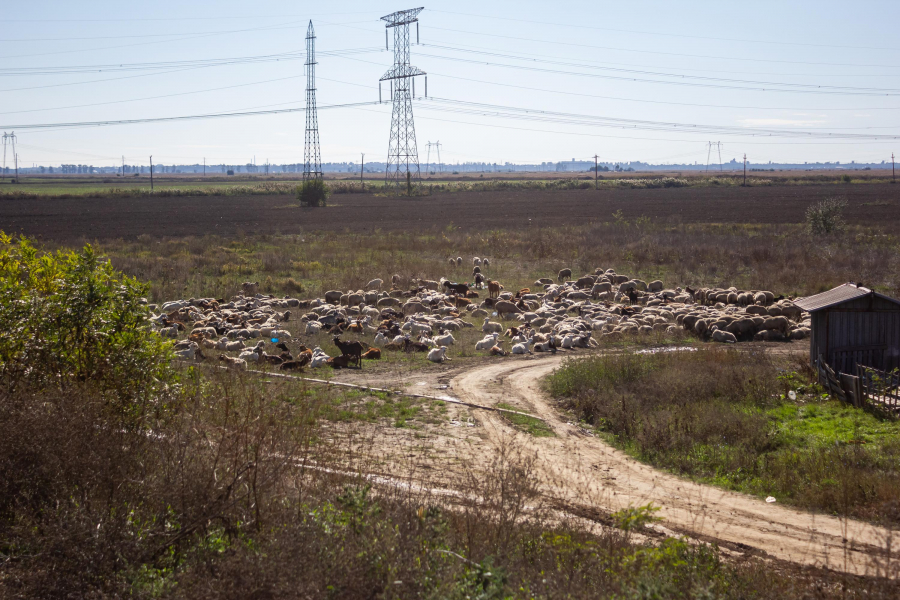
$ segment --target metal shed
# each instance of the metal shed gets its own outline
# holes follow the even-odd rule
[[[890,371],[900,367],[900,301],[878,293],[857,284],[847,283],[826,292],[797,300],[795,304],[802,309],[811,313],[811,339],[810,358],[813,365],[817,359],[820,355],[835,372],[859,375],[857,365],[871,367],[883,371]]]

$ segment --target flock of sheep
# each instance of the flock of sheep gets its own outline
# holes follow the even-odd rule
[[[266,363],[284,370],[330,366],[338,369],[354,365],[360,368],[364,359],[380,359],[382,351],[421,352],[435,364],[449,360],[447,349],[457,343],[454,332],[479,325],[484,337],[475,343],[475,350],[499,356],[598,346],[597,338],[615,338],[658,331],[671,333],[688,330],[702,339],[725,343],[754,340],[803,339],[809,335],[809,317],[790,301],[763,290],[667,288],[659,280],[648,283],[603,268],[573,279],[571,269],[560,270],[555,280],[544,278],[535,281],[533,287],[507,291],[499,282],[485,279],[481,269],[490,265],[489,259],[473,259],[473,284],[417,279],[404,288],[398,275],[394,275],[386,292],[383,279],[371,280],[362,291],[327,291],[322,298],[303,300],[260,295],[257,283],[244,282],[241,293],[229,302],[206,298],[168,302],[159,307],[153,305],[151,323],[164,337],[179,338],[184,331],[188,337],[175,344],[177,357],[187,360],[207,359],[206,350],[231,368],[245,369],[248,363]],[[321,348],[287,343],[292,337],[284,322],[299,320],[302,334],[310,336],[329,332],[339,355],[331,356]],[[448,260],[460,268],[462,257]],[[509,319],[508,325],[490,318]],[[484,287],[488,297],[481,298]]]

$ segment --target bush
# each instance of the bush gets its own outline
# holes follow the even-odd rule
[[[24,237],[16,241],[0,231],[0,329],[5,333],[0,339],[0,386],[11,392],[21,386],[37,390],[57,389],[64,390],[76,383],[85,383],[98,391],[107,403],[133,418],[152,400],[158,400],[158,393],[170,379],[170,353],[168,344],[148,328],[147,287],[136,280],[116,272],[108,261],[98,258],[89,245],[81,253],[65,250],[53,254],[40,252]]]
[[[330,190],[323,180],[319,179],[311,179],[303,182],[297,189],[297,197],[301,205],[313,207],[326,206],[328,197],[330,196]]]
[[[847,201],[841,198],[831,197],[816,203],[808,207],[806,213],[806,220],[809,233],[813,235],[824,235],[840,231],[844,227],[844,223],[842,215],[843,211],[847,206]]]

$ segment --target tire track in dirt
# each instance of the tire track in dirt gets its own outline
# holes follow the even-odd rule
[[[781,560],[855,574],[888,576],[897,573],[898,559],[890,554],[892,531],[863,522],[801,511],[746,495],[688,481],[638,462],[565,420],[542,391],[541,380],[561,363],[562,357],[500,362],[474,368],[456,376],[450,385],[460,399],[488,405],[503,401],[543,419],[552,427],[557,437],[536,438],[514,429],[497,413],[483,413],[482,422],[488,443],[496,447],[512,439],[535,451],[546,494],[563,502],[613,512],[624,508],[652,503],[661,509],[658,513],[665,527],[692,537],[718,540],[743,548],[751,548]]]

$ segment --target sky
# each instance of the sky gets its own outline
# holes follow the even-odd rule
[[[414,111],[420,161],[426,163],[428,142],[440,141],[442,162],[534,163],[598,157],[601,162],[704,163],[711,141],[720,142],[723,162],[747,156],[751,162],[886,161],[900,149],[900,40],[896,35],[900,1],[760,0],[753,2],[550,2],[457,0],[428,3],[419,16],[419,42],[411,47],[411,63],[428,73],[428,99],[424,98],[424,78],[417,79]],[[94,0],[71,2],[34,0],[4,8],[4,26],[0,41],[0,131],[16,131],[20,166],[78,163],[95,165],[148,164],[195,164],[297,163],[303,161],[305,33],[310,19],[316,28],[318,117],[323,161],[386,161],[391,111],[389,102],[379,103],[379,79],[393,63],[393,48],[385,51],[385,14],[416,6],[368,0],[336,3],[157,0],[143,5]],[[196,115],[287,108],[300,111],[259,116],[74,128],[73,123]],[[71,124],[43,129],[29,128],[38,124]]]

